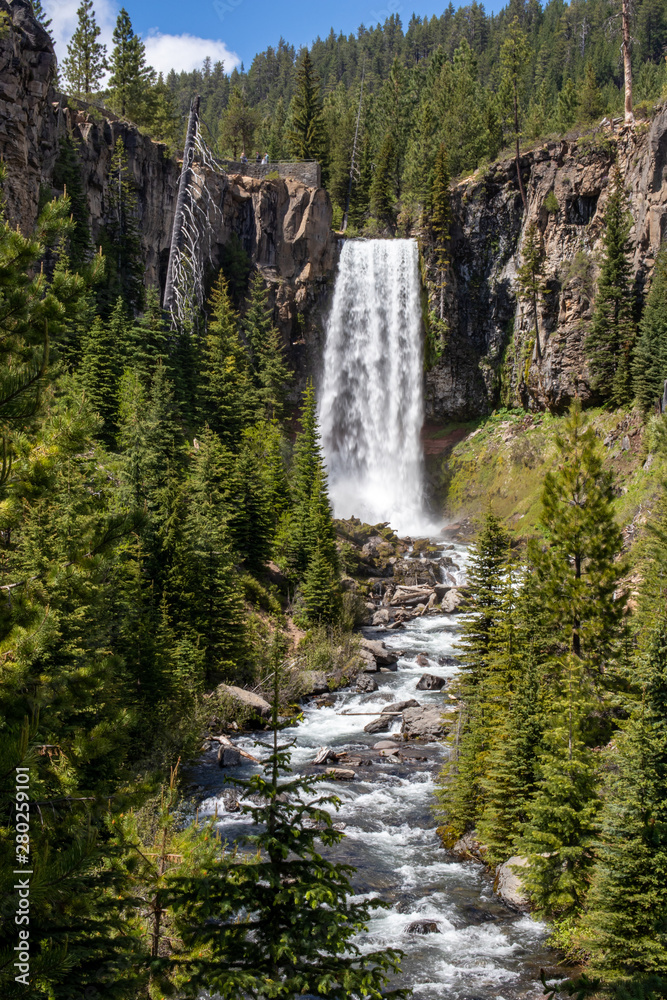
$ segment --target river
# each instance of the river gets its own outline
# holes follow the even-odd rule
[[[391,732],[369,735],[362,730],[372,717],[342,712],[378,712],[388,703],[414,698],[422,704],[443,703],[443,693],[415,690],[424,671],[450,679],[456,671],[454,646],[460,627],[460,617],[440,614],[416,618],[400,630],[364,629],[369,638],[382,638],[388,647],[401,651],[397,670],[378,673],[378,691],[365,694],[346,688],[330,698],[311,699],[305,706],[303,722],[283,732],[295,740],[292,762],[297,770],[307,769],[317,749],[326,746],[371,758],[373,764],[355,767],[355,781],[325,783],[343,801],[335,821],[345,824],[345,838],[333,853],[337,859],[352,864],[357,870],[352,883],[357,894],[376,894],[390,903],[392,908],[377,914],[359,943],[370,951],[383,946],[399,947],[405,954],[399,983],[410,986],[422,1000],[506,1000],[540,995],[539,968],[553,964],[553,954],[544,947],[545,928],[529,916],[510,912],[493,894],[491,879],[475,861],[459,861],[443,849],[437,837],[432,809],[434,784],[446,750],[442,743],[410,744],[403,762],[384,760],[373,745],[391,738]],[[240,837],[249,821],[240,814],[225,812],[224,779],[211,750],[196,771],[196,779],[203,787],[200,814],[218,810],[221,835],[231,841]],[[439,932],[425,935],[405,931],[410,922],[425,919],[437,922]],[[254,738],[248,734],[237,742],[252,752]],[[252,764],[232,770],[235,777],[250,773]],[[428,657],[428,666],[418,665],[415,658],[421,653]],[[400,717],[392,726],[400,729]]]

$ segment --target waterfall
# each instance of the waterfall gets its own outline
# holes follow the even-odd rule
[[[371,524],[387,521],[400,533],[415,533],[424,527],[423,461],[420,434],[423,418],[423,381],[420,296],[417,246],[414,240],[349,240],[343,246],[327,328],[319,414],[331,496],[336,517],[349,517],[354,515]]]

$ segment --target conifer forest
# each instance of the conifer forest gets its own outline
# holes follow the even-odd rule
[[[477,1],[428,17],[393,12],[347,36],[337,29],[299,49],[284,38],[232,71],[202,50],[200,69],[157,73],[125,7],[106,45],[93,0],[81,0],[68,45],[54,44],[53,7],[36,0],[0,0],[0,1000],[560,1000],[667,1000],[667,45],[665,0],[513,0],[493,14]]]

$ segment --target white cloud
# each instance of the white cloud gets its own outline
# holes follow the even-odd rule
[[[144,39],[147,61],[157,72],[167,73],[170,69],[190,71],[201,66],[205,58],[209,56],[213,64],[219,61],[223,62],[226,73],[230,73],[234,68],[240,66],[241,60],[235,53],[231,52],[221,40],[205,39],[185,33],[178,35],[165,34],[152,29]]]
[[[207,55],[213,63],[222,60],[226,73],[241,65],[241,59],[227,48],[224,42],[219,39],[205,39],[186,33],[175,35],[162,33],[157,29],[151,29],[144,38],[147,61],[157,72],[167,73],[170,69],[190,71],[201,66]],[[51,29],[56,43],[56,54],[60,63],[65,58],[68,43],[76,27],[77,19],[77,9],[81,0],[44,0],[44,6],[48,16],[52,19]],[[100,42],[105,43],[110,54],[113,45],[112,35],[119,7],[110,0],[96,0],[95,7],[96,20],[101,29]]]

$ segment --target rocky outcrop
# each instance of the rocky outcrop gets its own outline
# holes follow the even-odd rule
[[[530,902],[517,869],[527,867],[528,859],[521,856],[513,856],[506,862],[497,867],[494,882],[494,890],[505,903],[514,909],[525,910],[529,908]]]
[[[651,121],[614,131],[609,124],[588,135],[546,144],[522,155],[521,166],[528,206],[523,210],[514,159],[493,164],[457,185],[453,193],[453,225],[446,319],[449,325],[448,343],[441,359],[427,375],[426,410],[431,418],[462,418],[487,413],[499,404],[563,411],[576,393],[584,402],[594,402],[584,349],[598,269],[604,211],[609,194],[612,169],[617,161],[627,190],[634,224],[630,234],[633,272],[640,292],[651,272],[657,250],[667,230],[667,107],[658,110]],[[544,247],[544,275],[548,291],[541,300],[539,320],[540,342],[537,346],[530,306],[518,300],[516,276],[526,227],[535,221]]]
[[[62,137],[71,136],[77,148],[84,192],[88,203],[92,236],[95,242],[110,212],[110,166],[115,144],[121,138],[127,154],[129,175],[136,196],[138,221],[146,265],[145,284],[164,286],[180,165],[166,147],[114,115],[64,99],[52,88],[57,62],[48,34],[35,20],[28,0],[0,0],[0,10],[8,14],[8,30],[0,39],[0,153],[8,169],[4,188],[8,218],[27,232],[33,229],[43,191],[59,193],[52,183]],[[255,178],[236,173],[210,174],[197,167],[217,209],[210,214],[212,229],[212,267],[220,266],[223,250],[234,232],[270,284],[278,322],[296,365],[309,361],[304,355],[305,340],[318,341],[316,312],[324,301],[335,264],[335,242],[331,229],[331,204],[325,191],[293,177]]]

